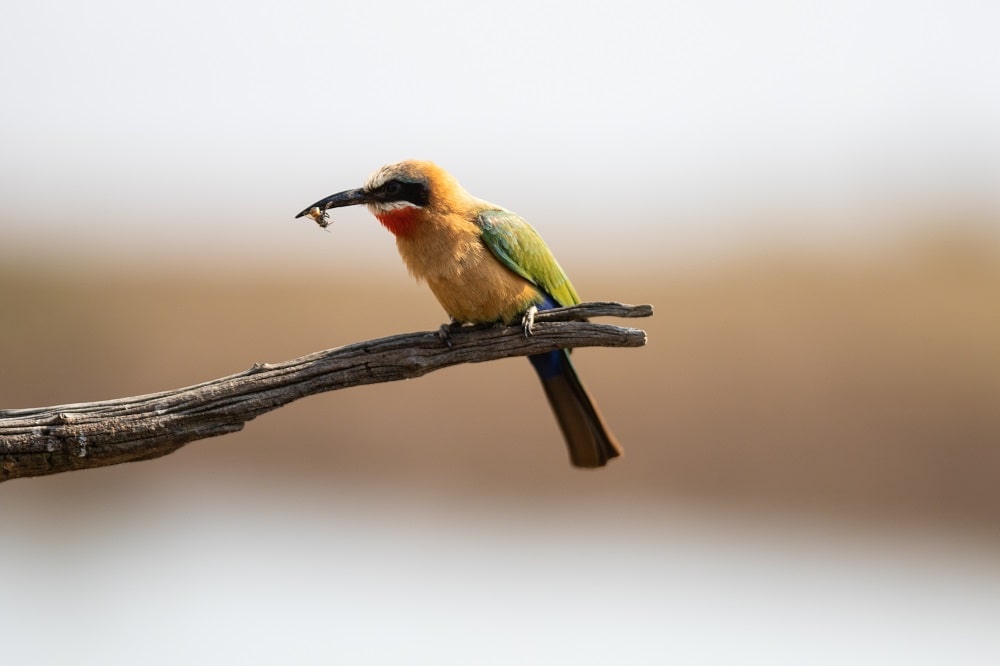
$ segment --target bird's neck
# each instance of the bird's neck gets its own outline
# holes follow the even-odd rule
[[[420,209],[408,206],[389,210],[380,210],[375,212],[375,215],[382,225],[384,226],[397,237],[411,235],[419,221]]]

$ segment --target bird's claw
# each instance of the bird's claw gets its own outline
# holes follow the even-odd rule
[[[532,305],[525,312],[522,318],[522,327],[524,335],[526,338],[532,335],[532,331],[536,313],[537,315],[538,310],[537,306]]]
[[[453,344],[451,339],[451,335],[450,326],[447,324],[442,324],[439,329],[438,336],[444,344],[446,344],[449,350],[453,349]]]
[[[447,346],[450,351],[453,348],[452,337],[452,332],[461,328],[461,323],[453,319],[448,323],[443,324],[439,327],[438,336]]]

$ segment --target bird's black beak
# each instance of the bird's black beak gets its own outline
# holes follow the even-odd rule
[[[314,208],[318,208],[324,211],[331,208],[348,206],[368,203],[373,200],[370,194],[361,188],[345,191],[331,195],[311,205],[299,213],[294,217],[298,218],[304,216],[310,213]]]

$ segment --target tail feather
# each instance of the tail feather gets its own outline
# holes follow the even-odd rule
[[[622,449],[605,424],[598,410],[580,381],[567,353],[561,350],[529,357],[540,377],[544,391],[565,438],[572,464],[577,467],[594,468],[606,465],[609,460],[622,454]]]

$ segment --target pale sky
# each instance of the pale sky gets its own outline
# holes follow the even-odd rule
[[[629,245],[676,246],[708,236],[745,233],[738,221],[705,226],[698,221],[775,202],[831,210],[854,200],[989,198],[1000,181],[1000,59],[996,45],[1000,5],[983,2],[638,2],[319,2],[53,2],[6,2],[0,22],[0,145],[0,244],[73,248],[112,243],[140,255],[180,248],[216,252],[296,252],[302,243],[336,245],[395,259],[365,211],[342,211],[329,239],[289,218],[306,204],[333,192],[359,185],[378,165],[406,157],[433,159],[453,172],[474,194],[516,210],[570,253],[595,242],[624,254]],[[820,215],[790,224],[824,224]]]

